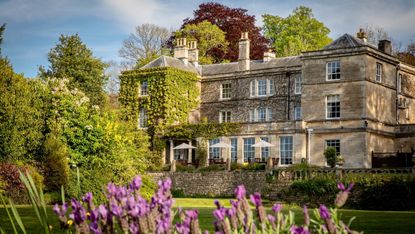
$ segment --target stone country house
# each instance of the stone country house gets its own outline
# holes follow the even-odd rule
[[[205,117],[210,122],[237,122],[241,124],[241,131],[236,135],[220,137],[209,141],[209,146],[221,142],[229,144],[232,148],[225,150],[208,146],[209,159],[230,159],[239,163],[264,160],[268,157],[277,158],[279,167],[306,161],[314,165],[325,166],[326,162],[323,153],[327,146],[333,147],[344,157],[344,168],[372,168],[372,154],[377,153],[400,152],[414,154],[415,142],[415,68],[399,61],[392,53],[391,41],[385,40],[380,41],[378,48],[368,43],[364,31],[359,31],[356,37],[345,34],[320,50],[304,52],[298,56],[277,58],[273,52],[265,52],[262,60],[250,60],[250,41],[247,33],[242,33],[239,45],[239,62],[207,65],[198,65],[198,53],[195,42],[187,43],[185,39],[179,39],[174,51],[174,57],[162,56],[146,65],[141,69],[169,66],[196,73],[200,79],[200,104],[189,119],[189,123],[197,123]],[[169,163],[174,159],[184,159],[189,162],[195,159],[195,150],[190,150],[183,156],[182,151],[172,149],[180,143],[177,139],[171,139],[167,144],[164,162]],[[270,143],[274,146],[258,148],[250,146],[263,140]],[[139,114],[141,122],[145,117],[145,110],[141,110]],[[141,89],[147,88],[143,82]],[[142,128],[145,123],[138,123]],[[189,142],[195,144],[194,138]]]

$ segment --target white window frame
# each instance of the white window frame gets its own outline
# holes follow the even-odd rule
[[[341,115],[341,102],[340,95],[336,94],[332,95],[327,95],[326,98],[326,103],[325,107],[326,111],[326,119],[340,119]],[[331,114],[331,110],[329,113],[329,99],[331,97],[338,98],[338,101],[334,102],[330,102],[331,103],[336,103],[338,102],[339,107],[338,116],[334,117],[330,117],[329,114],[330,112]]]
[[[275,95],[275,83],[273,79],[269,79],[268,82],[268,92],[269,96],[271,96]]]
[[[227,83],[223,83],[221,84],[220,93],[220,100],[226,100],[231,99],[231,95],[232,85],[230,82],[225,82]],[[229,85],[229,88],[224,88],[224,85]],[[225,93],[224,90],[225,90],[230,93]],[[227,94],[226,96],[228,97],[224,97],[225,94]]]
[[[233,162],[237,162],[238,158],[238,138],[234,137],[232,137],[231,139],[230,137],[231,147],[232,145],[231,152],[231,161]]]
[[[144,80],[140,82],[140,96],[148,96],[148,81],[146,80]],[[144,88],[145,86],[145,90]]]
[[[232,122],[232,112],[229,110],[223,110],[219,112],[219,123],[230,122]]]
[[[257,122],[266,122],[267,120],[267,108],[263,107],[258,107],[256,113],[257,113],[257,117],[256,118]],[[263,118],[260,119],[260,115],[264,114],[262,115],[264,115]]]
[[[218,159],[222,158],[221,151],[222,151],[221,148],[215,147],[211,147],[211,145],[221,142],[219,138],[215,138],[208,141],[209,146],[209,150],[208,157],[210,159]]]
[[[294,109],[294,119],[297,120],[301,120],[301,106],[296,106]]]
[[[296,76],[295,79],[295,89],[294,93],[297,94],[301,94],[302,82],[302,75],[300,74]]]
[[[326,63],[326,81],[330,81],[339,80],[341,79],[341,65],[340,60],[336,60],[334,61],[330,61]],[[335,69],[338,68],[338,73],[337,71],[333,72],[332,73],[332,69],[333,65],[335,65],[334,67]],[[331,77],[335,75],[339,77],[337,78],[333,78]],[[338,63],[338,67],[337,65]],[[329,69],[330,67],[330,71]]]
[[[267,79],[261,79],[256,81],[257,85],[256,84],[257,90],[257,96],[260,97],[264,97],[268,96],[269,92],[268,91],[268,83],[269,83]],[[260,83],[264,83],[264,85],[261,85],[261,89],[261,91],[265,91],[265,93],[264,94],[260,94]],[[263,88],[265,88],[265,90],[262,89]]]
[[[140,129],[146,129],[148,126],[148,118],[147,109],[143,108],[142,107],[139,111],[139,115],[138,126]]]
[[[249,154],[252,154],[252,158],[251,159],[255,160],[255,148],[251,146],[254,144],[255,144],[255,137],[247,137],[247,138],[243,138],[243,157],[244,162],[248,162],[249,160],[249,155],[246,155],[247,153],[246,147],[250,147]],[[253,143],[248,146],[248,144],[246,144],[249,138],[250,141],[254,140],[253,141]]]
[[[279,137],[280,143],[280,151],[279,149],[280,157],[280,165],[284,166],[285,165],[292,165],[294,161],[294,140],[293,136],[281,136]],[[291,148],[290,150],[286,150],[286,149],[282,147],[288,144],[284,143],[283,145],[283,138],[286,139],[291,139]],[[283,156],[285,153],[286,152],[291,152],[291,158],[283,158]],[[289,161],[288,162],[288,163],[285,162]]]
[[[272,108],[270,107],[260,107],[253,109],[249,110],[249,121],[247,122],[265,122],[272,121],[273,119],[273,115]],[[265,111],[265,120],[259,120],[259,111],[260,109],[264,109]]]
[[[380,82],[378,83],[382,82],[383,68],[383,64],[378,62],[376,62],[376,73],[375,78],[376,82]]]

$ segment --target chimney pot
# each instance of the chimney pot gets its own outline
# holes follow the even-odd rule
[[[380,40],[378,44],[378,49],[383,52],[390,55],[392,54],[392,48],[391,41],[387,40]]]
[[[242,32],[241,34],[241,38],[239,41],[239,53],[238,60],[239,70],[242,71],[246,70],[250,70],[250,41],[248,37],[248,32]]]
[[[276,57],[276,54],[273,52],[272,51],[270,48],[267,52],[264,52],[264,54],[263,61],[266,62],[270,61],[271,60]]]
[[[186,42],[186,38],[177,38],[176,41],[176,45],[174,48],[174,58],[180,59],[182,61],[186,64],[188,63],[189,54],[189,50]]]
[[[361,29],[360,27],[359,32],[357,32],[356,37],[360,39],[365,42],[367,42],[367,34],[362,27]]]
[[[192,63],[194,66],[198,66],[198,58],[199,52],[197,48],[197,41],[195,40],[191,40],[193,41],[189,41],[189,54],[188,61]]]

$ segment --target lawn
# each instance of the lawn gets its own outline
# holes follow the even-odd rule
[[[356,220],[352,223],[352,228],[367,233],[394,233],[398,234],[409,233],[415,233],[415,212],[397,211],[372,211],[350,210],[341,210],[341,214],[344,220],[348,221],[351,217],[356,216]],[[193,209],[197,208],[199,211],[200,222],[202,230],[212,230],[213,226],[213,219],[212,212],[214,209],[213,199],[185,198],[177,198],[175,202],[176,207],[180,206],[186,209]],[[19,206],[18,209],[29,233],[41,233],[42,230],[38,224],[35,214],[30,206]],[[0,207],[0,225],[5,228],[7,233],[12,233],[12,230],[8,222],[8,219],[4,209]],[[54,233],[60,233],[58,220],[52,212],[52,207],[49,207],[49,218],[52,225]],[[291,206],[290,208],[295,212],[297,221],[301,223],[303,219],[301,208]],[[229,199],[219,199],[222,204],[229,205]],[[287,212],[288,207],[282,211]]]

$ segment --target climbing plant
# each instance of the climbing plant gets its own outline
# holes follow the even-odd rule
[[[138,115],[140,108],[146,108],[148,116],[148,123],[150,127],[154,129],[156,133],[162,133],[169,126],[175,124],[186,123],[191,110],[197,107],[198,103],[199,91],[197,84],[198,79],[197,74],[170,67],[159,67],[155,68],[127,71],[122,73],[121,78],[121,88],[119,100],[123,108],[123,116],[128,120],[138,121]],[[141,81],[148,81],[148,96],[139,97]]]
[[[164,136],[171,138],[179,138],[192,139],[199,138],[212,139],[216,138],[220,136],[225,136],[234,133],[238,131],[240,127],[240,123],[215,123],[203,122],[198,124],[185,124],[177,126],[172,126],[166,129]]]

